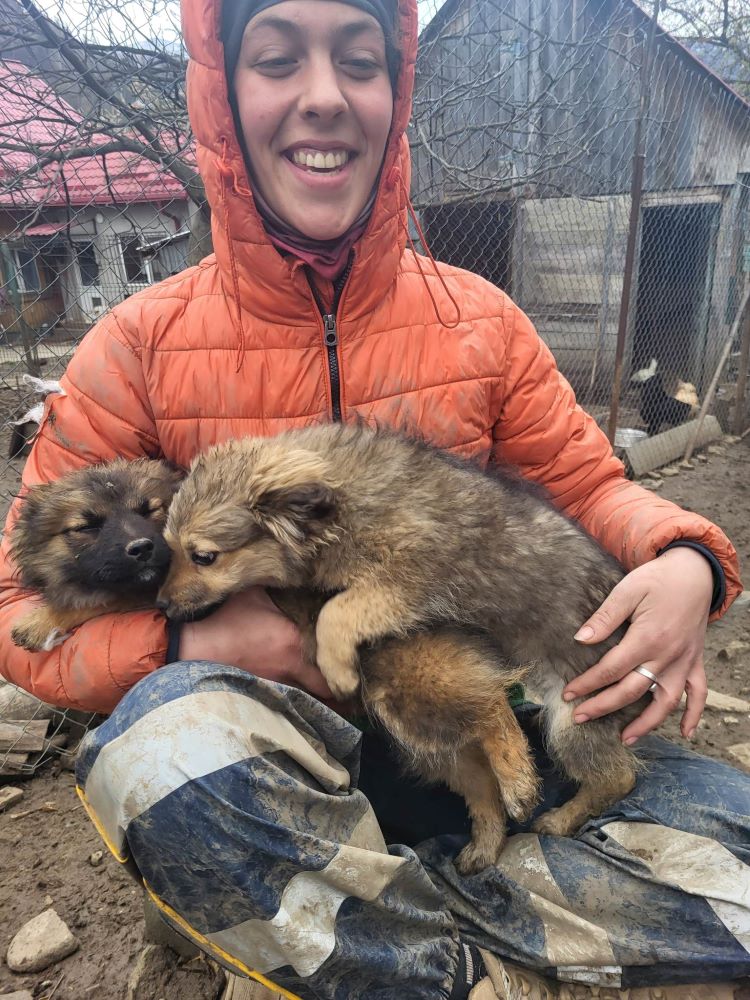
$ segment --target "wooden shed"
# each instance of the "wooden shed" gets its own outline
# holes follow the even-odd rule
[[[421,34],[411,142],[414,161],[412,196],[435,256],[480,272],[509,291],[532,318],[579,390],[610,382],[625,260],[636,122],[640,113],[643,76],[647,80],[644,120],[646,147],[644,194],[629,335],[629,364],[636,369],[656,356],[662,365],[700,386],[707,379],[736,312],[750,241],[750,105],[673,37],[657,26],[651,73],[641,74],[651,20],[632,0],[448,0]]]

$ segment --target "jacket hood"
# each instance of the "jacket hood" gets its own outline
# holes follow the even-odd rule
[[[310,322],[312,294],[306,277],[295,258],[284,258],[270,243],[254,203],[229,101],[220,31],[221,0],[182,0],[183,29],[190,59],[187,74],[188,109],[196,140],[198,164],[212,212],[212,234],[217,261],[227,294],[257,318],[291,325]],[[365,314],[379,304],[393,282],[406,241],[408,192],[410,183],[410,157],[405,132],[410,116],[417,42],[417,0],[399,0],[396,36],[402,59],[395,89],[393,119],[374,206],[366,231],[354,247],[354,262],[347,285],[346,306],[349,319]],[[243,325],[238,313],[238,330]]]

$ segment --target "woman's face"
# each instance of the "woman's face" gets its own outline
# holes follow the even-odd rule
[[[383,31],[375,18],[353,6],[331,0],[285,0],[257,14],[246,27],[234,81],[241,124],[255,184],[271,208],[290,225],[314,240],[337,239],[355,222],[367,202],[380,170],[392,117],[392,96]]]

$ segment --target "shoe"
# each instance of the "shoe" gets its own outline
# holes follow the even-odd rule
[[[633,987],[625,989],[565,983],[545,977],[531,970],[501,960],[483,949],[479,949],[488,975],[473,988],[469,995],[469,1000],[595,1000],[691,1000],[750,1000],[750,982],[746,979],[740,981],[700,984],[687,984],[670,986]]]
[[[227,981],[225,989],[221,996],[221,1000],[286,1000],[283,995],[270,989],[263,984],[255,980],[227,973]]]

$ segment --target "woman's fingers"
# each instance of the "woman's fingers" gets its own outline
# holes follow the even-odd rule
[[[614,630],[627,621],[645,595],[645,588],[630,574],[616,585],[594,614],[584,623],[574,637],[577,641],[587,644],[594,644],[602,641],[610,636]]]
[[[632,670],[623,679],[616,683],[611,684],[592,698],[583,702],[574,709],[574,720],[578,723],[583,723],[619,710],[632,703],[639,700],[649,689],[652,683],[650,679]]]
[[[677,676],[664,683],[659,682],[652,694],[652,699],[650,703],[639,716],[625,728],[622,734],[622,741],[628,745],[634,744],[637,740],[662,724],[667,717],[679,707],[683,689],[684,683]]]
[[[695,664],[688,675],[685,687],[687,699],[686,707],[682,717],[680,729],[684,738],[691,739],[700,720],[706,704],[708,690],[704,664],[701,657]]]
[[[563,693],[564,700],[568,701],[585,696],[622,679],[646,657],[639,659],[638,634],[632,625],[619,644],[610,650],[592,667],[569,683]],[[573,638],[586,645],[592,645],[603,641],[630,618],[638,607],[644,596],[644,587],[630,574],[616,586],[596,611],[579,630]]]
[[[563,695],[564,701],[572,701],[614,684],[626,677],[642,662],[638,657],[638,651],[629,632],[618,645],[609,650],[596,664],[577,677],[566,686]]]

